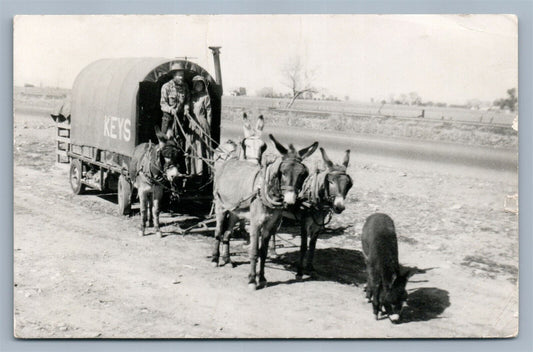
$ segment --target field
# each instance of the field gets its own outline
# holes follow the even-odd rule
[[[424,118],[416,117],[421,113],[421,108],[398,105],[390,105],[381,109],[378,114],[379,106],[345,102],[297,100],[291,109],[285,109],[286,100],[250,97],[223,97],[223,118],[234,121],[240,121],[243,111],[253,111],[257,114],[262,114],[269,119],[270,123],[277,126],[302,127],[321,130],[348,131],[360,134],[379,136],[384,138],[397,137],[421,140],[438,141],[475,145],[509,148],[518,147],[518,134],[510,127],[515,116],[504,112],[488,111],[484,112],[453,108],[428,108]]]
[[[342,113],[354,116],[363,115],[380,115],[388,117],[413,118],[420,118],[424,109],[424,119],[459,122],[474,123],[487,123],[505,125],[510,125],[515,116],[512,112],[497,110],[480,110],[450,107],[422,106],[414,106],[394,104],[368,103],[349,101],[305,100],[299,100],[295,101],[291,109],[312,112],[337,113]],[[237,106],[249,108],[256,107],[275,109],[284,109],[290,99],[266,98],[241,96],[237,97],[228,95],[225,99],[225,105],[233,107]]]
[[[409,160],[393,155],[378,157],[374,154],[353,150],[350,171],[355,185],[348,196],[346,211],[334,217],[319,239],[315,264],[317,275],[295,281],[295,269],[299,240],[296,227],[287,225],[279,231],[279,258],[270,258],[266,270],[269,287],[251,293],[247,287],[248,260],[244,240],[236,239],[231,243],[235,268],[213,268],[208,261],[213,238],[210,231],[180,235],[176,233],[176,222],[185,228],[200,219],[191,216],[166,213],[162,215],[164,237],[138,237],[139,214],[129,217],[116,216],[116,195],[91,192],[79,196],[73,195],[68,183],[68,166],[55,163],[54,147],[55,125],[46,112],[60,99],[29,99],[15,103],[14,131],[14,312],[16,337],[77,338],[169,337],[179,338],[336,337],[513,337],[518,331],[518,221],[516,213],[504,211],[504,199],[518,191],[517,171],[513,170],[422,160]],[[363,293],[365,274],[360,241],[361,228],[366,217],[376,211],[388,213],[395,221],[399,238],[400,263],[422,270],[407,283],[409,296],[402,324],[394,325],[387,320],[375,321]],[[267,126],[264,132],[282,136],[298,136],[298,147],[319,139],[333,160],[340,161],[344,148],[338,146],[334,132],[308,130],[312,125],[299,126],[299,115],[280,111],[265,115]],[[236,138],[241,133],[238,121],[243,108],[229,106],[223,109],[222,138]],[[485,138],[495,138],[495,146],[481,148],[487,157],[502,150],[516,151],[516,133],[506,136],[487,129]],[[398,130],[411,120],[389,119],[379,123],[384,128],[372,136],[383,140],[382,130]],[[454,146],[469,152],[473,147],[458,140]],[[434,149],[450,150],[451,144],[435,142]],[[418,146],[419,135],[401,142]],[[272,108],[246,108],[253,115]],[[481,136],[472,143],[479,147],[488,144]],[[320,163],[317,152],[308,162],[310,166]],[[424,125],[421,131],[429,136],[433,133]],[[316,120],[331,124],[331,118]]]
[[[367,104],[348,102],[297,100],[291,110],[284,109],[287,103],[287,99],[274,99],[254,97],[243,97],[223,96],[222,121],[240,122],[243,111],[257,115],[263,114],[272,126],[302,127],[321,130],[345,131],[388,138],[393,137],[400,137],[421,140],[437,141],[506,148],[518,148],[518,134],[511,127],[515,115],[505,111],[482,111],[454,108],[426,107],[425,118],[419,117],[422,107],[414,107],[399,105],[386,105],[380,109],[380,104]],[[54,111],[60,106],[65,98],[69,96],[69,90],[56,88],[15,87],[15,105],[27,111],[36,110]]]

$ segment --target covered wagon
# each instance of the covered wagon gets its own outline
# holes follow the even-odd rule
[[[116,191],[118,195],[119,214],[127,214],[130,209],[131,183],[128,177],[128,168],[135,146],[145,142],[158,143],[154,126],[160,126],[162,117],[160,106],[161,87],[172,78],[173,73],[177,70],[181,71],[185,81],[190,84],[194,76],[201,75],[207,83],[212,108],[211,137],[208,142],[216,149],[220,136],[220,120],[222,87],[218,54],[218,48],[214,46],[212,50],[215,61],[216,80],[202,67],[186,59],[144,58],[127,58],[103,59],[93,62],[82,70],[75,80],[72,91],[71,106],[71,127],[68,154],[70,161],[69,180],[74,193],[79,194],[87,187],[102,191]],[[208,201],[212,199],[212,177],[196,177],[187,174],[187,180],[183,178],[178,197],[183,201],[189,200]]]

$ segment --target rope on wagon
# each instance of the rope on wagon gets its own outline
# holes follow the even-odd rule
[[[207,165],[209,167],[213,170],[216,169],[214,165],[215,161],[211,159],[209,159],[199,156],[190,154],[185,150],[181,146],[181,144],[177,143],[178,146],[181,150],[186,156],[204,161]],[[212,138],[207,135],[205,131],[190,115],[189,113],[184,114],[189,120],[194,122],[201,130],[203,135],[207,136],[211,141],[216,142]],[[186,134],[182,125],[177,116],[174,120],[180,131],[190,144],[190,142],[187,137],[188,135]],[[210,146],[208,144],[203,138],[200,138],[200,141],[205,144],[208,149],[214,154],[216,151]]]

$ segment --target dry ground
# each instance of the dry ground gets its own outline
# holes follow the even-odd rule
[[[55,164],[53,139],[55,132],[52,121],[46,116],[16,114],[14,122],[14,313],[16,336],[25,338],[104,337],[243,338],[266,337],[511,337],[518,332],[518,216],[503,211],[503,197],[518,191],[516,175],[481,169],[463,173],[450,166],[397,168],[354,153],[350,171],[356,183],[348,198],[347,211],[334,218],[319,240],[316,261],[317,276],[298,282],[294,280],[298,238],[291,227],[281,228],[280,257],[267,263],[266,274],[270,286],[252,293],[247,287],[248,263],[243,240],[233,240],[235,268],[212,268],[207,257],[211,250],[211,233],[175,235],[175,223],[195,221],[163,213],[165,238],[137,236],[138,214],[132,217],[117,217],[114,195],[73,195],[68,185],[68,166]],[[408,284],[409,299],[402,324],[394,325],[387,320],[375,321],[362,291],[365,275],[360,242],[360,234],[364,219],[375,211],[387,212],[395,220],[399,237],[400,263],[426,271],[415,275]],[[339,160],[342,151],[331,151],[332,159]]]

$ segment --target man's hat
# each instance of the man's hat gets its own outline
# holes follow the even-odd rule
[[[183,70],[184,68],[182,64],[176,62],[172,64],[170,68],[170,71],[179,70]]]

